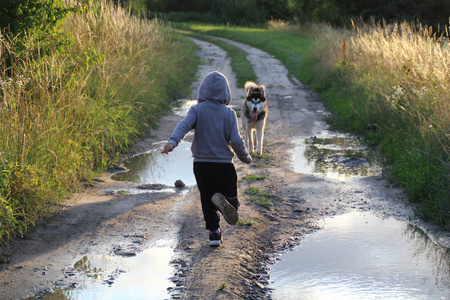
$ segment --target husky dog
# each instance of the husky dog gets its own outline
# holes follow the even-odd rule
[[[247,148],[250,153],[254,153],[255,147],[257,155],[261,155],[263,151],[263,144],[264,132],[268,111],[267,101],[265,87],[249,81],[245,83],[245,89],[247,93],[246,99],[244,100],[241,112],[241,118],[242,124],[245,134],[245,143]],[[255,132],[257,136],[253,136]]]

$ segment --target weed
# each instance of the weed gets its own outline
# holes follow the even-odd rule
[[[219,290],[223,291],[226,287],[227,286],[227,282],[224,282],[220,284],[218,288],[218,290]]]
[[[259,175],[249,174],[251,175],[246,175],[242,177],[243,179],[247,180],[248,184],[249,183],[260,180],[264,180],[266,177],[266,175],[264,174],[257,174]]]
[[[252,226],[256,223],[253,221],[247,220],[243,221],[239,219],[238,221],[238,225],[243,226]]]
[[[267,161],[270,160],[270,155],[269,155],[265,152],[264,152],[260,155],[259,155],[254,152],[250,154],[252,155],[253,162],[251,165],[252,167],[257,168],[261,168],[263,169],[267,167]]]
[[[264,196],[252,196],[254,197],[250,197],[250,201],[254,203],[259,204],[263,206],[269,207],[273,206],[273,204],[271,200],[268,197]]]
[[[259,160],[269,160],[270,158],[270,156],[266,153],[264,152],[261,154],[260,155],[255,152],[254,152],[252,153],[251,154],[252,158],[255,158]]]
[[[258,187],[248,187],[244,192],[245,194],[250,195],[251,195],[250,200],[251,201],[258,204],[269,207],[273,206],[273,200],[277,200],[281,199],[277,196],[273,194],[268,193],[264,191]]]

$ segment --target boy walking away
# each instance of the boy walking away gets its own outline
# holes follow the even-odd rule
[[[220,219],[219,210],[227,223],[233,225],[237,223],[239,202],[237,196],[237,174],[232,160],[235,154],[245,163],[251,163],[252,159],[245,147],[243,139],[239,132],[236,113],[228,106],[231,101],[231,92],[227,78],[222,73],[215,71],[206,75],[201,84],[198,91],[198,103],[190,108],[186,116],[176,127],[172,135],[161,152],[167,154],[175,149],[185,137],[190,130],[195,129],[195,132],[191,148],[194,159],[193,169],[201,199],[203,213],[206,227],[209,231],[210,246],[219,246],[222,241],[222,234],[219,223]]]

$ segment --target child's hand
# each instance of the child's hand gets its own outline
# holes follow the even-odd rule
[[[164,154],[169,154],[169,152],[173,151],[174,147],[171,143],[166,143],[164,146],[162,151],[160,152]]]

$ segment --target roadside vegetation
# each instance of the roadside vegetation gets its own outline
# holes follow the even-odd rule
[[[366,22],[372,20],[378,21],[387,20],[390,24],[394,21],[415,21],[420,20],[424,25],[431,26],[437,31],[443,28],[448,22],[450,14],[450,7],[446,1],[434,0],[389,0],[367,1],[341,0],[244,0],[237,1],[223,0],[168,0],[164,1],[158,0],[129,0],[125,2],[141,10],[146,10],[149,16],[156,16],[176,22],[192,22],[214,24],[222,24],[252,27],[264,25],[271,20],[295,21],[302,24],[314,22],[331,24],[335,26],[346,26],[349,19],[361,19]]]
[[[227,52],[227,57],[230,57],[232,70],[236,75],[237,86],[244,86],[246,81],[256,81],[257,79],[256,75],[252,66],[246,57],[249,54],[240,48],[229,43],[213,37],[191,31],[177,30],[179,33],[201,40],[216,44],[218,46]]]
[[[49,215],[60,201],[84,185],[89,183],[132,145],[135,138],[157,124],[158,118],[170,108],[171,99],[176,99],[190,92],[189,88],[197,69],[195,46],[192,42],[175,34],[156,20],[150,21],[132,16],[128,10],[107,1],[56,1],[45,0],[5,2],[0,7],[2,22],[8,14],[11,18],[8,27],[3,27],[0,36],[0,241],[6,241],[11,235],[22,234],[40,218]],[[35,5],[34,11],[28,11],[26,5]],[[20,15],[21,20],[11,12],[26,12]]]
[[[348,131],[364,136],[368,144],[378,147],[384,159],[384,174],[394,184],[403,187],[418,214],[423,218],[444,226],[450,226],[450,161],[449,157],[450,143],[450,107],[448,98],[450,77],[450,46],[447,38],[435,34],[431,29],[416,23],[397,23],[391,24],[363,23],[353,24],[352,29],[337,29],[325,24],[293,25],[282,22],[271,22],[267,28],[249,28],[217,25],[173,24],[184,29],[232,39],[265,50],[282,61],[292,74],[318,92],[333,113],[328,122],[337,129]]]

